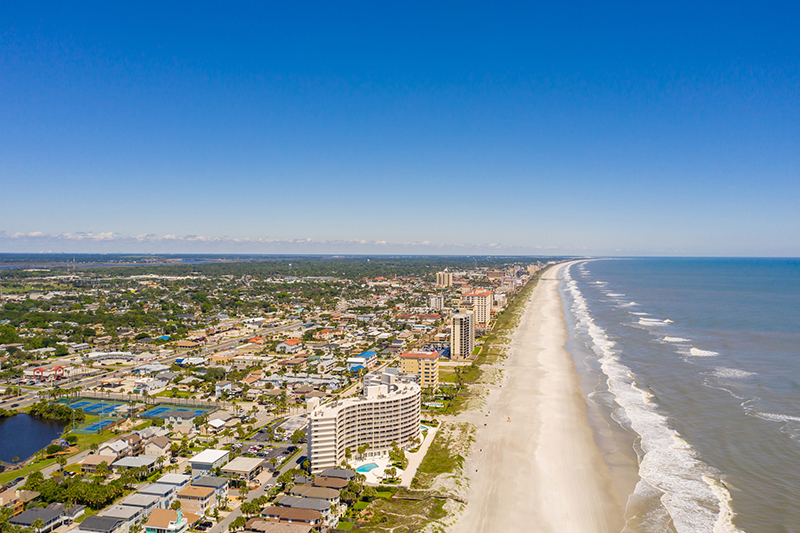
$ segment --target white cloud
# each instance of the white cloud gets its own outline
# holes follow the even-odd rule
[[[322,240],[309,237],[287,239],[215,236],[165,234],[161,236],[149,233],[129,236],[111,232],[69,232],[58,234],[48,234],[40,231],[25,233],[21,232],[11,233],[0,231],[0,251],[11,252],[37,252],[46,249],[56,252],[83,253],[100,252],[145,253],[375,253],[446,254],[486,253],[497,254],[530,254],[542,246],[528,246],[506,245],[494,242],[481,244],[463,243],[435,243],[428,240],[418,241],[394,242],[385,240],[349,239]],[[556,251],[558,247],[546,247]]]

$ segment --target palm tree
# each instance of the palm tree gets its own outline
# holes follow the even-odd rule
[[[39,533],[44,526],[45,526],[45,522],[40,518],[37,518],[37,519],[33,521],[32,526],[37,533]]]

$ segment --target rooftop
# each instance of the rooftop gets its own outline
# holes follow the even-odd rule
[[[207,464],[212,464],[216,462],[229,456],[229,452],[225,450],[208,449],[201,452],[189,460],[190,463]]]

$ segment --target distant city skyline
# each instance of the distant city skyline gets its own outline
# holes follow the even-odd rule
[[[459,3],[319,4],[165,5],[47,5],[12,3],[0,5],[0,252],[473,254],[667,256],[800,256],[800,34],[796,31],[800,10],[795,3],[700,5],[555,5]]]

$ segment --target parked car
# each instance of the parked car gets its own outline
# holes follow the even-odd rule
[[[15,408],[19,406],[19,403],[15,403],[10,406],[11,408]]]

